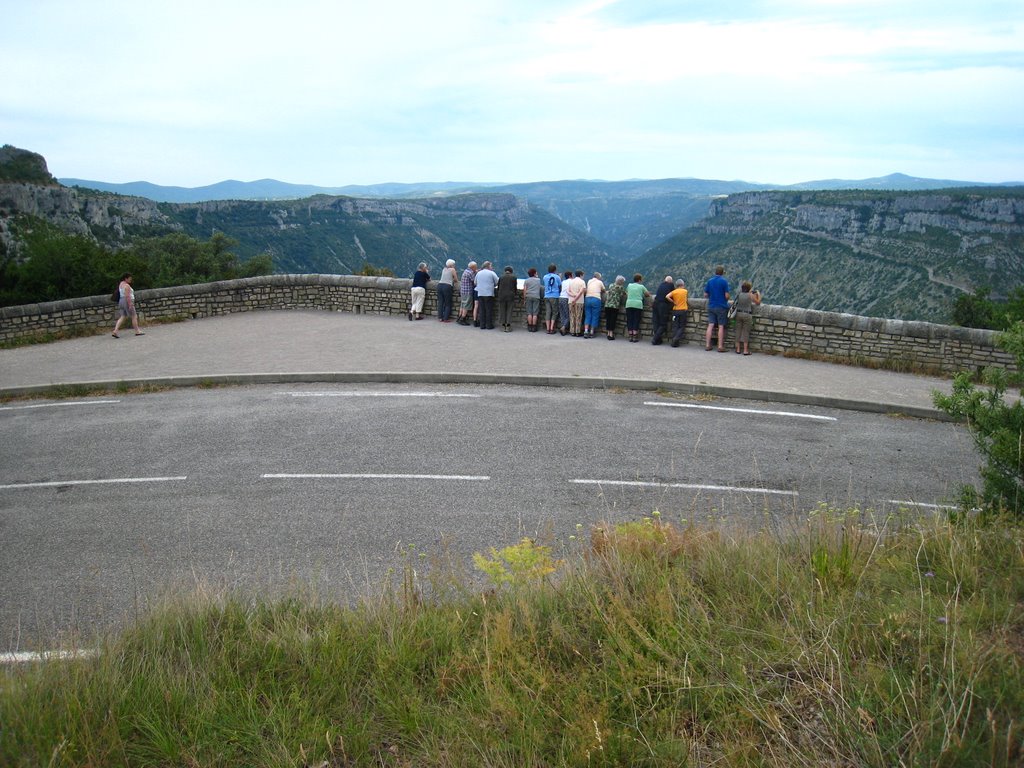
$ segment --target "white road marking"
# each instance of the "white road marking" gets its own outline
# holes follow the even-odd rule
[[[278,392],[277,395],[287,395],[293,397],[413,397],[460,398],[478,398],[482,395],[474,394],[423,392],[388,392],[382,393],[341,391],[343,392]]]
[[[164,477],[116,478],[87,480],[67,480],[9,484],[0,485],[0,490],[69,486],[86,485],[117,484],[126,484],[181,481],[186,480],[188,476],[170,476]]]
[[[56,407],[63,407],[106,404],[116,404],[122,402],[119,400],[95,400],[91,401],[81,401],[67,402],[45,403],[16,406],[0,406],[0,411],[7,411]]]
[[[742,413],[800,418],[835,422],[839,420],[835,417],[780,411],[728,407],[683,403],[652,402],[648,401],[643,405],[667,407],[699,409],[735,412]]]
[[[752,493],[791,496],[799,496],[798,492],[792,491],[751,487],[739,487],[701,484],[648,482],[589,479],[575,479],[568,481],[576,484],[618,486],[666,488]]]
[[[895,500],[891,499],[886,502],[887,503],[900,506],[907,506],[918,507],[935,510],[955,510],[958,508],[954,505],[934,504],[930,503],[916,502],[908,500]]]
[[[85,649],[75,650],[41,651],[37,652],[8,652],[0,653],[0,665],[62,660],[88,659],[97,655],[97,651]]]
[[[408,479],[470,481],[489,481],[491,476],[451,475],[413,474],[386,474],[368,473],[364,474],[348,473],[299,473],[293,474],[280,473],[276,474],[263,474],[260,478],[267,479]]]

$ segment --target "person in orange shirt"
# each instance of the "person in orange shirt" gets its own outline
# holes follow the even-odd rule
[[[688,315],[688,292],[683,279],[676,279],[674,288],[665,298],[672,303],[672,324],[673,332],[671,342],[672,348],[689,342],[685,339]]]

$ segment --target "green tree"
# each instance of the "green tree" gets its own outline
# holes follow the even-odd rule
[[[989,297],[990,293],[990,288],[978,288],[974,294],[963,294],[957,297],[954,302],[952,315],[954,324],[964,327],[988,329],[999,329],[999,314],[995,304]]]
[[[389,268],[376,266],[365,261],[359,274],[363,276],[376,276],[393,277],[394,275],[393,271]]]
[[[18,261],[6,253],[0,255],[0,305],[7,306],[65,299],[74,297],[110,294],[125,271],[134,274],[136,288],[163,287],[255,276],[273,272],[273,263],[270,254],[262,254],[242,263],[233,252],[236,242],[219,232],[204,243],[181,233],[139,240],[129,248],[116,251],[105,247],[88,237],[68,234],[42,220],[26,219],[18,224],[19,237],[23,244]]]
[[[991,289],[987,288],[979,288],[972,294],[963,294],[954,301],[952,316],[954,323],[963,327],[997,330],[1006,330],[1018,321],[1024,320],[1024,288],[1018,287],[1010,291],[1005,301],[996,301],[990,298]]]
[[[1008,511],[1019,516],[1024,510],[1024,406],[1018,392],[1016,398],[1008,394],[1012,386],[1020,387],[1021,375],[989,367],[984,374],[982,387],[977,386],[968,372],[957,374],[950,396],[934,391],[933,399],[937,407],[955,417],[966,420],[975,443],[986,463],[981,467],[982,487],[980,493],[974,488],[965,488],[964,498],[979,501],[987,510],[999,512]],[[1024,370],[1024,321],[1018,320],[1004,333],[999,335],[998,344],[1016,357],[1018,371]]]
[[[3,277],[3,299],[5,304],[16,304],[58,300],[76,296],[85,296],[109,292],[116,283],[116,267],[111,264],[105,249],[91,239],[83,236],[66,234],[54,226],[41,222],[35,222],[23,236],[27,258],[19,264],[7,263]]]
[[[232,249],[237,246],[237,241],[217,232],[205,243],[181,233],[177,233],[136,241],[129,250],[147,265],[152,287],[162,287],[232,279],[270,273],[273,266],[270,254],[262,254],[242,264]]]

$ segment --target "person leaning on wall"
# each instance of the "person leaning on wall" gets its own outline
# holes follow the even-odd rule
[[[410,321],[423,319],[423,309],[426,292],[426,287],[430,279],[426,263],[421,262],[413,276],[408,317]]]
[[[741,354],[741,346],[743,355],[750,355],[749,346],[749,336],[752,325],[752,312],[753,306],[761,305],[761,295],[759,291],[753,290],[751,282],[743,281],[739,294],[733,302],[736,309],[735,318],[735,350],[737,354]]]

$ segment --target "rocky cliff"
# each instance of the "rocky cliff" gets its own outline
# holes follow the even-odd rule
[[[764,291],[769,302],[897,318],[948,321],[952,302],[959,293],[987,285],[997,296],[1024,283],[1024,189],[998,189],[976,189],[921,193],[857,191],[801,192],[748,192],[714,200],[707,217],[630,264],[641,272],[681,275],[699,288],[716,263],[724,264],[735,282],[749,278]]]

